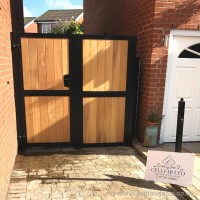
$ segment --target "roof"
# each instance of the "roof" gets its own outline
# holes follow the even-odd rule
[[[55,21],[59,19],[62,20],[69,20],[73,17],[75,20],[83,11],[83,9],[67,9],[65,10],[49,10],[35,20],[35,22],[40,22]]]
[[[25,26],[36,18],[37,17],[24,17],[24,26]]]

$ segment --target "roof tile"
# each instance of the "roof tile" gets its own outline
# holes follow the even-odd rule
[[[51,21],[55,21],[59,19],[62,20],[70,20],[73,16],[75,20],[83,11],[83,9],[73,9],[67,10],[67,9],[65,10],[49,10],[35,20],[35,22],[40,22]]]

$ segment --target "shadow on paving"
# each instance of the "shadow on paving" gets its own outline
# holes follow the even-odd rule
[[[33,147],[25,148],[24,150],[20,150],[18,154],[18,155],[29,156],[41,156],[57,154],[72,155],[115,155],[122,155],[126,156],[134,155],[133,152],[135,153],[135,152],[132,148],[128,146],[128,147],[116,145],[115,147],[115,145],[111,147],[104,146],[88,147],[84,147],[76,148],[70,147],[56,148],[58,147],[53,148],[49,148],[47,144],[47,147],[42,146],[37,147]],[[124,151],[124,148],[126,148],[126,151]]]
[[[168,188],[164,188],[158,185],[154,184],[154,182],[152,181],[148,181],[141,179],[134,178],[122,176],[119,176],[106,174],[104,175],[107,176],[112,179],[100,178],[76,178],[58,177],[51,177],[53,178],[47,177],[38,177],[36,176],[29,178],[29,181],[40,180],[42,181],[42,184],[50,184],[52,179],[52,181],[53,182],[54,182],[53,180],[57,180],[72,181],[103,181],[108,182],[115,181],[123,183],[130,186],[146,189],[151,189],[160,191],[164,191],[168,192],[169,191]]]

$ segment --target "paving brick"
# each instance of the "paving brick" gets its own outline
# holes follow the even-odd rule
[[[149,188],[153,191],[165,190],[174,192],[174,189],[165,184],[162,185],[149,182],[143,180],[144,171],[141,165],[144,165],[138,160],[138,156],[134,149],[126,147],[115,147],[115,149],[111,148],[86,148],[81,150],[83,151],[74,150],[72,154],[77,154],[72,156],[65,154],[53,153],[53,149],[44,151],[49,154],[49,159],[52,161],[50,166],[48,162],[42,165],[38,160],[42,160],[42,156],[38,159],[36,153],[35,159],[30,153],[31,159],[28,161],[33,164],[37,170],[33,171],[30,164],[28,163],[29,168],[25,165],[26,171],[22,168],[18,169],[15,168],[15,174],[18,174],[18,179],[13,175],[10,185],[9,194],[9,199],[15,199],[17,194],[22,199],[25,195],[27,199],[39,199],[37,200],[46,199],[84,199],[82,200],[91,199],[110,199],[108,200],[117,199],[136,199],[142,199],[142,195],[137,195],[149,190]],[[32,176],[27,176],[27,182],[18,183],[19,178],[24,176],[24,171]],[[67,163],[60,163],[59,166],[56,165],[59,158],[72,164],[69,167]],[[26,162],[28,156],[21,156],[20,162]],[[52,174],[56,174],[57,170],[59,175],[63,174],[61,177],[52,177]],[[38,176],[39,171],[42,174],[48,172],[45,177]],[[92,170],[100,168],[104,169],[94,173]],[[122,163],[122,159],[124,167],[122,171],[122,167],[117,163]],[[94,162],[91,162],[90,158],[95,158]],[[161,196],[160,200],[167,199]],[[129,172],[133,166],[134,171]],[[92,157],[87,155],[93,153]],[[31,152],[35,152],[32,149]],[[96,155],[93,155],[95,151]],[[82,155],[84,159],[81,159]],[[106,159],[106,165],[104,164]],[[64,174],[67,174],[66,178]],[[175,195],[173,199],[176,199]],[[149,200],[149,197],[145,198]],[[91,164],[91,171],[90,168],[90,164]],[[77,167],[82,167],[78,169]]]

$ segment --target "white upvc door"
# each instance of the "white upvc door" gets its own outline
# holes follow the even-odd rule
[[[200,37],[184,36],[173,36],[170,42],[170,54],[169,56],[166,83],[164,109],[165,119],[162,126],[161,133],[162,131],[163,142],[175,142],[177,121],[178,102],[180,98],[184,98],[185,102],[185,114],[183,136],[183,141],[200,141],[200,52],[196,51],[190,49],[191,46],[198,44],[200,45]],[[179,55],[184,51],[183,56]],[[196,56],[190,56],[191,53]]]

